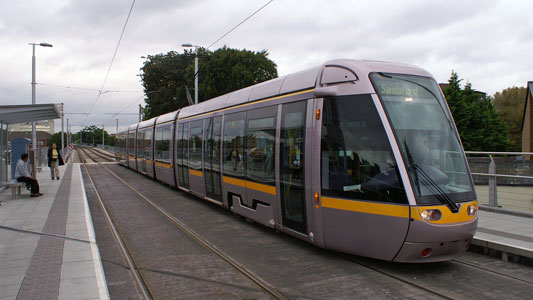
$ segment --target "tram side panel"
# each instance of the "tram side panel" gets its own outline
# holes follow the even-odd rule
[[[381,119],[370,95],[352,95],[350,96],[328,97],[324,98],[323,117],[321,132],[321,201],[325,244],[327,248],[385,260],[392,260],[403,245],[409,227],[410,215],[408,201],[392,150]]]

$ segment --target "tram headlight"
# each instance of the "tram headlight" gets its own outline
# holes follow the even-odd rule
[[[469,216],[473,216],[477,215],[477,213],[478,209],[477,204],[473,204],[468,206],[467,212]]]
[[[441,211],[437,209],[425,209],[420,214],[423,220],[428,221],[436,221],[441,219],[442,215]]]

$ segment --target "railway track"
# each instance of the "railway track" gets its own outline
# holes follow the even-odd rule
[[[471,296],[463,295],[458,295],[456,291],[448,289],[442,289],[442,286],[434,284],[435,280],[424,280],[423,278],[411,275],[413,270],[420,274],[433,276],[431,269],[435,266],[438,271],[446,269],[450,274],[443,274],[444,277],[454,273],[464,273],[465,267],[472,270],[475,270],[478,275],[475,277],[480,279],[490,277],[496,280],[505,278],[517,284],[528,287],[525,291],[524,299],[528,299],[529,293],[533,292],[533,276],[527,279],[527,275],[523,277],[513,275],[497,270],[498,266],[486,267],[482,266],[475,262],[469,261],[463,258],[458,258],[447,262],[424,264],[400,264],[381,261],[339,253],[338,255],[346,260],[400,281],[424,291],[441,299],[451,299],[472,298]],[[511,269],[506,271],[513,272]]]
[[[414,265],[396,264],[340,254],[342,258],[387,278],[408,286],[419,291],[419,295],[413,298],[430,299],[447,299],[476,298],[469,294],[461,294],[450,288],[455,281],[448,278],[446,272],[453,274],[461,274],[468,268],[480,278],[490,277],[497,281],[499,277],[507,282],[513,282],[533,292],[533,282],[526,277],[514,276],[501,271],[481,266],[475,263],[459,259],[446,263]],[[197,232],[155,201],[154,195],[127,182],[104,164],[99,165],[118,182],[143,201],[150,207],[187,236],[203,247],[216,255],[237,270],[274,299],[292,299],[296,298],[307,299],[313,298],[294,296],[298,293],[288,294],[266,280],[262,279],[242,263],[228,255],[219,247]],[[145,300],[154,297],[150,290],[150,283],[145,280],[143,272],[155,271],[137,265],[134,258],[130,257],[133,265],[128,268],[140,272],[138,281],[139,291],[144,285],[146,289]],[[131,256],[131,252],[125,242],[117,242],[124,244],[123,256]],[[320,249],[325,257],[332,256],[332,252]],[[106,211],[104,201],[100,199],[102,207]],[[110,224],[113,222],[112,217],[107,213]],[[87,175],[92,176],[86,165]],[[121,240],[120,234],[115,240]],[[428,279],[424,279],[422,275],[427,275]],[[91,184],[94,184],[91,176]],[[527,299],[527,293],[523,298]],[[497,298],[484,296],[486,298]]]
[[[92,162],[96,163],[109,162],[115,162],[115,160],[114,156],[108,154],[104,154],[104,153],[96,150],[91,147],[89,147],[77,145],[75,148],[77,150],[79,159],[83,163],[88,163]],[[84,155],[80,155],[81,152]]]
[[[134,188],[112,171],[104,165],[101,165],[105,170],[147,203],[157,212],[163,216],[178,229],[189,236],[193,240],[212,253],[216,255],[237,270],[274,299],[285,300],[290,299],[288,297],[254,274],[254,273],[209,242],[204,238],[196,233],[179,220],[167,212]],[[137,263],[125,241],[108,211],[106,205],[98,193],[97,194],[98,202],[104,212],[106,218],[124,258],[135,279],[136,284],[144,299],[155,299],[154,294],[151,289],[149,282],[143,274],[143,268]],[[85,166],[91,185],[96,189],[92,176],[87,166]]]

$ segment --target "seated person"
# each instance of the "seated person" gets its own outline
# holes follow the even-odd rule
[[[28,153],[22,153],[21,158],[17,162],[14,176],[18,182],[23,182],[31,188],[31,193],[30,197],[37,197],[43,195],[39,191],[39,185],[36,179],[32,178],[27,168],[26,162],[28,161]]]

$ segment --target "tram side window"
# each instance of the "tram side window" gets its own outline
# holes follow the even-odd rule
[[[377,111],[370,95],[356,95],[352,96],[331,97],[324,100],[323,118],[321,144],[322,194],[344,198],[399,203],[407,203],[407,199],[399,173],[389,142]]]
[[[156,146],[155,144],[156,152],[156,160],[163,162],[170,162],[169,154],[170,134],[170,130],[169,126],[164,126],[166,127],[160,127],[156,128]]]
[[[155,160],[157,161],[161,161],[162,159],[162,147],[161,149],[162,143],[162,129],[161,127],[157,127],[156,129],[155,140]]]
[[[177,149],[176,154],[176,161],[178,169],[178,185],[184,187],[188,187],[188,155],[187,149],[189,123],[180,123],[178,127],[176,135],[176,141],[177,141],[176,145]]]
[[[129,132],[127,136],[127,154],[130,155],[135,156],[134,149],[135,133],[133,132]]]
[[[189,142],[189,158],[190,168],[197,169],[201,169],[202,165],[202,140],[203,120],[190,123],[191,124]]]
[[[170,163],[170,126],[165,126],[167,127],[162,128],[162,138],[160,146],[161,152],[161,160],[165,162]]]
[[[153,130],[151,127],[149,130],[145,131],[144,136],[144,157],[151,160],[152,156],[152,140]]]
[[[244,135],[246,115],[245,111],[240,113],[228,114],[225,118],[224,125],[223,150],[224,174],[237,177],[243,177],[244,146],[244,141],[245,137]]]
[[[246,164],[246,174],[248,179],[270,184],[275,184],[274,163],[275,135],[277,106],[264,108],[250,111],[247,114],[246,145],[246,150],[245,154]]]
[[[137,137],[136,154],[137,158],[139,158],[144,157],[143,152],[144,146],[143,148],[144,136],[144,132],[140,131],[137,133]]]

